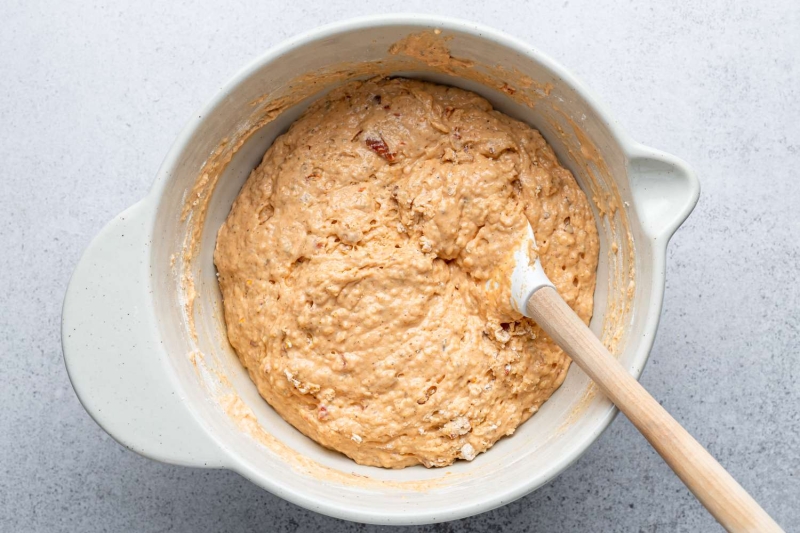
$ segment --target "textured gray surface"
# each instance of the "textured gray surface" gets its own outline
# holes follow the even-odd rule
[[[175,2],[144,1],[93,6],[88,3],[5,0],[0,9],[0,158],[3,174],[0,199],[0,405],[0,531],[371,531],[379,529],[329,519],[283,502],[230,472],[194,470],[158,464],[125,451],[92,422],[73,395],[62,361],[59,329],[61,302],[71,271],[87,243],[109,219],[145,194],[160,162],[184,121],[251,57],[291,35],[330,21],[363,14],[404,10],[439,13],[483,22],[522,38],[555,56],[601,96],[634,138],[689,160],[702,180],[703,192],[697,209],[670,244],[664,316],[643,383],[789,531],[800,523],[800,292],[797,281],[800,258],[800,5],[793,0],[770,2],[684,1],[647,6],[609,1],[549,3],[548,9],[494,1],[422,2],[288,2],[273,10],[267,3]],[[620,417],[588,453],[564,475],[529,497],[484,515],[419,531],[711,531],[715,524],[624,418]]]

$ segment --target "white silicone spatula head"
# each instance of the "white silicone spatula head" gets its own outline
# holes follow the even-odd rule
[[[511,275],[511,305],[514,310],[526,316],[526,306],[531,296],[538,290],[544,287],[555,288],[545,273],[538,256],[534,233],[529,223],[527,224],[523,237],[513,254],[514,266]]]

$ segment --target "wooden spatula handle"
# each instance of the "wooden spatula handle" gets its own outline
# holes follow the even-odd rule
[[[700,501],[726,530],[733,532],[782,532],[781,528],[735,480],[620,364],[563,300],[553,288],[545,287],[535,292],[528,301],[527,312],[539,325],[601,389],[631,421]]]

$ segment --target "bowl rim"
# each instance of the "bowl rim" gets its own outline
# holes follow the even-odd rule
[[[233,75],[229,80],[186,124],[172,145],[144,202],[150,203],[155,212],[177,164],[196,131],[211,113],[224,102],[230,93],[264,66],[296,48],[342,33],[377,27],[408,26],[466,33],[495,42],[515,53],[526,56],[543,65],[584,98],[630,162],[634,157],[657,156],[681,168],[688,179],[690,202],[661,234],[652,238],[652,254],[649,265],[653,270],[649,304],[645,311],[643,334],[638,340],[630,371],[638,379],[650,355],[660,317],[665,285],[666,246],[671,236],[693,209],[699,195],[699,184],[690,168],[678,158],[639,144],[626,134],[618,122],[594,93],[573,75],[549,56],[522,40],[481,24],[454,18],[423,14],[402,13],[364,16],[331,23],[307,31],[284,41],[262,53]],[[609,426],[619,411],[611,403],[608,409],[580,439],[575,439],[562,459],[537,476],[510,489],[484,492],[485,497],[480,503],[458,504],[442,509],[419,510],[412,513],[401,510],[397,512],[368,511],[358,507],[347,507],[305,494],[278,480],[258,473],[219,440],[201,417],[195,416],[197,421],[226,457],[225,465],[261,487],[294,504],[336,518],[372,524],[415,525],[460,519],[488,511],[519,499],[549,482],[578,460]],[[167,364],[172,384],[181,392],[184,388],[171,364]]]

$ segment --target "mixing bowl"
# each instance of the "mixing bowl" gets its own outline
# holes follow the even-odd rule
[[[592,204],[602,240],[592,328],[634,376],[639,376],[654,341],[664,290],[665,249],[671,235],[688,215],[698,199],[699,185],[689,168],[677,158],[640,145],[628,138],[590,91],[550,58],[521,41],[473,23],[428,16],[396,15],[357,19],[324,27],[290,40],[263,55],[235,76],[205,108],[194,116],[170,150],[147,197],[112,220],[93,241],[79,262],[68,289],[63,312],[63,350],[71,381],[85,409],[116,441],[144,456],[173,464],[232,469],[274,494],[307,508],[340,518],[371,523],[416,524],[457,519],[509,503],[548,482],[578,458],[611,422],[617,411],[574,365],[563,385],[517,432],[474,460],[439,469],[413,467],[395,471],[362,466],[311,441],[281,419],[259,395],[227,342],[212,257],[217,232],[244,181],[272,142],[315,98],[345,81],[379,75],[402,75],[454,85],[481,93],[500,110],[538,128],[586,192]]]

